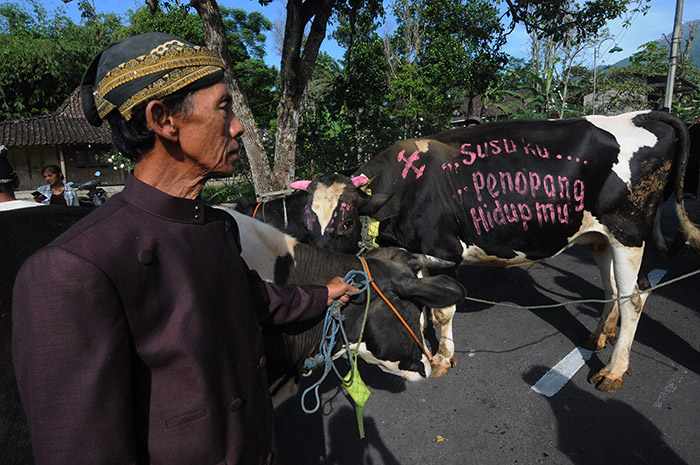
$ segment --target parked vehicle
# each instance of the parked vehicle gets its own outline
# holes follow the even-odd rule
[[[85,182],[78,187],[78,191],[87,191],[85,196],[80,196],[79,199],[80,206],[99,206],[108,200],[108,194],[103,188],[99,187],[102,181],[97,179]]]

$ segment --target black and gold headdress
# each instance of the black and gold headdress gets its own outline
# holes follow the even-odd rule
[[[216,82],[222,78],[224,65],[220,57],[212,51],[167,34],[157,33],[149,33],[127,38],[112,44],[95,57],[85,73],[81,85],[81,98],[86,117],[91,124],[99,126],[107,115],[116,108],[126,120],[130,119],[135,108],[148,101],[161,98],[195,83],[203,84]]]

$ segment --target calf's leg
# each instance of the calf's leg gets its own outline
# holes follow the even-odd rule
[[[448,307],[435,309],[432,310],[433,322],[440,325],[440,337],[439,346],[437,352],[434,356],[431,365],[431,378],[441,378],[448,374],[452,366],[456,365],[455,348],[453,337],[453,328],[452,324],[454,315],[456,311],[456,304]]]

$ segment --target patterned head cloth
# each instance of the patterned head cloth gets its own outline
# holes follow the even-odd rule
[[[117,109],[127,121],[131,119],[133,111],[139,106],[151,100],[158,99],[173,93],[187,86],[205,87],[221,80],[223,76],[224,64],[216,53],[204,47],[196,46],[186,41],[167,34],[153,32],[130,37],[113,43],[100,52],[89,65],[82,79],[80,92],[85,116],[92,125],[100,126],[103,120],[112,110]]]
[[[15,181],[17,174],[16,172],[9,162],[7,155],[7,150],[4,145],[0,145],[0,184],[9,183],[7,182]]]

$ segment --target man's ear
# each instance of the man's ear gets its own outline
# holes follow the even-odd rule
[[[171,141],[176,141],[178,136],[176,125],[174,123],[172,114],[160,100],[151,100],[146,106],[146,120],[148,127],[161,137]]]

